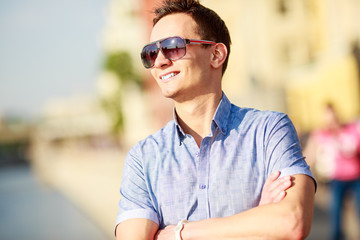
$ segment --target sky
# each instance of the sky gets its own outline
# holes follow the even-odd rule
[[[102,37],[109,0],[5,0],[0,2],[0,116],[12,115],[32,118],[40,115],[45,104],[48,100],[56,98],[65,98],[77,95],[94,95],[96,91],[96,82],[101,70],[104,53],[102,45]]]

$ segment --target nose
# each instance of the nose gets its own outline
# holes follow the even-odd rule
[[[158,54],[155,60],[154,67],[159,68],[164,66],[169,65],[171,64],[171,60],[167,59],[164,55],[160,49],[158,53]]]

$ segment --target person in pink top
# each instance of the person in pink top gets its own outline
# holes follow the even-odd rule
[[[317,172],[324,180],[329,181],[332,199],[330,207],[331,221],[331,239],[343,239],[342,222],[342,208],[346,195],[349,191],[353,191],[355,195],[359,219],[360,219],[360,131],[360,124],[356,121],[345,124],[341,124],[334,108],[332,104],[328,104],[324,112],[324,128],[320,130],[316,130],[311,134],[307,149],[309,154],[310,161],[314,161],[312,165],[314,164]]]

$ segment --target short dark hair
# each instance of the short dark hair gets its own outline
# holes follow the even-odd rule
[[[153,20],[153,25],[155,26],[157,22],[165,16],[177,13],[183,13],[187,14],[192,17],[198,26],[197,30],[199,34],[203,40],[208,40],[213,41],[219,43],[223,43],[227,48],[228,53],[223,66],[222,73],[224,74],[225,70],[226,70],[230,53],[231,38],[227,27],[224,21],[219,17],[217,13],[210,9],[200,4],[199,0],[163,0],[160,6],[154,10],[155,16]]]

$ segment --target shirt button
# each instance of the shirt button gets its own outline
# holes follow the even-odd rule
[[[198,151],[196,154],[197,159],[198,158],[200,157],[200,153]]]
[[[202,189],[206,189],[207,186],[204,184],[199,184],[199,188]]]

